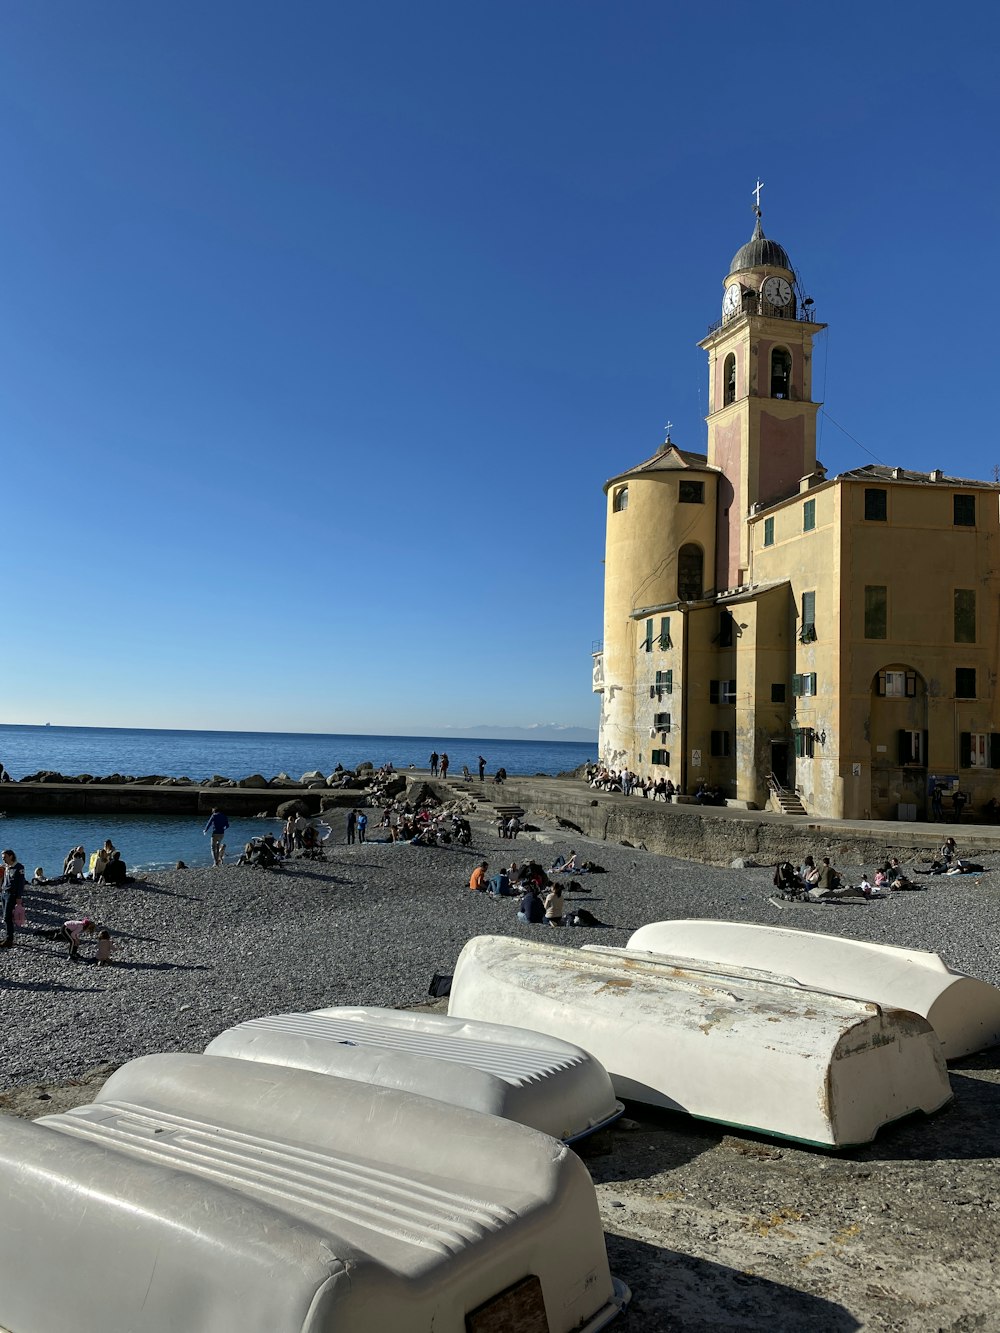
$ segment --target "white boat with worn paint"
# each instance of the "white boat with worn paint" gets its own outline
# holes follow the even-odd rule
[[[517,1027],[451,1018],[443,1014],[365,1007],[335,1007],[303,1013],[276,1015],[250,1020],[223,1032],[206,1046],[206,1054],[268,1062],[394,1088],[510,1119],[570,1143],[609,1125],[623,1113],[606,1070],[589,1053],[572,1044]]]
[[[299,1070],[202,1055],[161,1055],[135,1060],[112,1076],[93,1104],[31,1122],[0,1116],[4,1201],[0,1213],[0,1327],[22,1333],[99,1329],[104,1333],[381,1333],[463,1333],[522,1327],[560,1333],[602,1329],[618,1312],[628,1292],[610,1276],[594,1187],[582,1162],[563,1144],[519,1125],[417,1096]]]
[[[473,1019],[484,1013],[511,1012],[540,1031],[582,1045],[606,1066],[619,1096],[730,1125],[828,1148],[867,1143],[883,1125],[915,1111],[934,1112],[951,1098],[950,1084],[939,1041],[928,1022],[915,1014],[802,987],[764,975],[688,969],[642,958],[623,950],[590,950],[497,937],[478,937],[464,946],[453,977],[449,1013]]]
[[[800,984],[911,1011],[927,1019],[941,1039],[946,1059],[951,1060],[1000,1044],[1000,988],[950,968],[937,954],[807,931],[717,920],[681,919],[648,924],[631,935],[627,950],[691,961],[691,966],[743,966],[780,974]]]

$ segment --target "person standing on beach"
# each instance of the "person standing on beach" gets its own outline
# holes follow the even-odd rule
[[[437,751],[432,751],[430,758],[430,771],[432,777],[437,776],[438,770],[438,765],[439,757]]]
[[[2,854],[4,870],[0,903],[2,909],[5,937],[0,943],[0,949],[14,946],[15,925],[14,920],[16,908],[22,897],[25,885],[25,877],[23,865],[18,861],[15,852],[10,849],[5,849]]]
[[[367,817],[361,810],[357,814],[356,826],[357,830],[357,838],[359,843],[363,844],[366,840]]]
[[[442,753],[440,757],[440,775],[442,779],[446,779],[449,763],[449,759],[447,753]]]
[[[214,807],[202,833],[211,833],[211,841],[213,864],[217,866],[222,864],[222,850],[225,833],[229,826],[230,821],[224,812],[220,811],[217,807]]]
[[[485,779],[486,760],[481,754],[478,758],[478,763],[479,779],[481,783],[484,783]]]
[[[347,844],[355,844],[356,829],[358,814],[357,808],[352,808],[347,817],[346,840]]]

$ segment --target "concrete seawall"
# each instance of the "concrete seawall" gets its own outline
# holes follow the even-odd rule
[[[956,836],[962,854],[1000,852],[1000,827],[994,825],[907,823],[884,821],[846,822],[690,804],[669,804],[592,790],[582,780],[538,777],[509,779],[502,789],[489,789],[495,803],[521,804],[529,815],[553,817],[579,829],[587,837],[618,843],[625,841],[656,853],[726,865],[737,857],[752,858],[762,865],[786,860],[799,864],[806,854],[827,855],[847,863],[876,865],[886,855],[898,855],[902,861],[932,855],[948,835]]]
[[[290,800],[300,800],[314,813],[319,813],[321,807],[351,806],[359,803],[362,793],[357,790],[338,790],[292,786],[281,788],[250,788],[95,783],[18,783],[0,784],[0,811],[12,813],[93,813],[207,815],[216,804],[228,813],[247,816],[265,812],[273,814],[279,805]]]

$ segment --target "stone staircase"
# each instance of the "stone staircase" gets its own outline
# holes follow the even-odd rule
[[[772,790],[771,798],[778,811],[783,814],[803,816],[808,814],[797,793],[782,788],[777,790]]]

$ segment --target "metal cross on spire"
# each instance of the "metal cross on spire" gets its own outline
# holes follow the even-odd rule
[[[758,177],[755,188],[752,192],[755,196],[755,211],[759,218],[761,214],[760,203],[760,193],[764,185],[764,183]]]
[[[668,421],[664,427],[665,433],[665,438],[664,443],[671,443],[670,437],[670,433],[673,427],[673,423]]]

